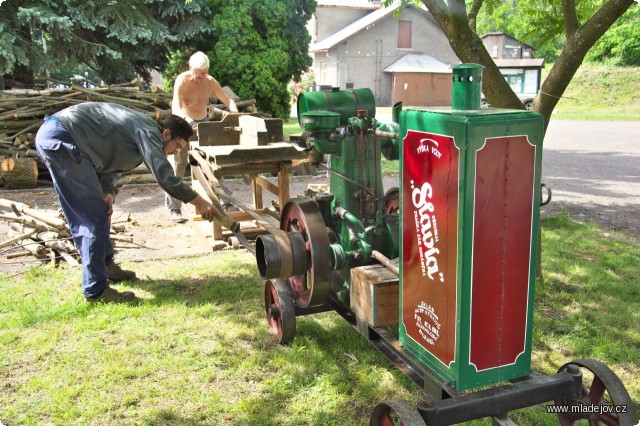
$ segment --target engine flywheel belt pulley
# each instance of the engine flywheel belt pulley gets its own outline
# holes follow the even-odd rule
[[[323,305],[326,301],[331,289],[331,278],[330,247],[328,234],[322,216],[316,203],[307,197],[289,200],[282,210],[280,228],[288,232],[298,232],[302,234],[305,244],[308,258],[307,269],[305,273],[287,278],[297,307],[305,308]]]

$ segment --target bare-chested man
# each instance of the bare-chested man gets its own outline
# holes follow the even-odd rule
[[[172,108],[173,114],[182,117],[191,125],[208,120],[207,109],[211,95],[215,95],[221,102],[225,104],[230,112],[239,112],[233,100],[229,98],[215,78],[208,74],[209,64],[209,58],[202,52],[197,52],[190,57],[189,64],[189,70],[182,73],[177,77],[174,86]],[[176,176],[183,177],[188,163],[188,150],[180,150],[178,155],[169,156],[169,160],[173,167]],[[182,223],[187,220],[182,217],[181,210],[182,202],[165,193],[165,204],[170,211],[173,222]]]

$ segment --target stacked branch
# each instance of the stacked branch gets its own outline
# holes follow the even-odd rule
[[[33,145],[36,133],[46,115],[51,115],[69,106],[80,103],[93,101],[98,102],[111,102],[120,104],[153,117],[159,117],[163,111],[169,109],[173,94],[163,92],[156,87],[152,87],[150,91],[141,90],[136,79],[126,85],[122,84],[88,89],[77,85],[58,89],[37,90],[21,89],[0,91],[0,156],[14,156],[18,157],[31,156],[36,157]]]
[[[48,175],[46,168],[39,160],[34,146],[36,133],[42,124],[45,116],[53,114],[71,105],[86,102],[110,102],[122,105],[157,119],[170,109],[173,94],[164,92],[156,86],[151,86],[149,90],[142,90],[139,80],[135,79],[129,83],[113,85],[105,87],[87,88],[75,85],[64,88],[41,90],[20,89],[0,91],[0,161],[7,157],[30,157],[36,159],[39,172],[43,175]],[[235,100],[240,112],[255,112],[255,100],[242,101],[226,86],[225,91]],[[217,99],[212,99],[211,111],[218,111],[226,109]]]
[[[0,198],[0,219],[8,224],[9,229],[7,233],[8,239],[0,242],[0,251],[9,259],[17,258],[25,256],[31,256],[42,261],[50,262],[58,266],[61,260],[71,265],[80,265],[80,256],[74,244],[68,227],[63,215],[59,212],[46,211],[34,208],[22,203]],[[132,238],[124,235],[125,227],[122,223],[112,225],[111,234],[112,243],[121,242],[133,243]]]

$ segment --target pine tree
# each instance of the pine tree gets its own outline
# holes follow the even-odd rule
[[[210,30],[207,20],[208,9],[201,0],[166,2],[159,0],[132,0],[125,2],[109,0],[89,0],[81,2],[66,0],[48,0],[34,1],[6,0],[0,6],[0,74],[6,79],[32,85],[34,78],[42,77],[46,69],[52,72],[61,69],[71,69],[78,66],[90,69],[108,84],[129,81],[137,74],[148,79],[150,69],[160,69],[167,63],[170,50],[187,47],[195,39]]]
[[[308,53],[310,37],[305,27],[316,7],[316,0],[208,0],[212,14],[212,36],[206,49],[211,61],[211,74],[223,84],[230,85],[242,99],[255,98],[260,109],[282,118],[288,118],[290,114],[290,99],[287,89],[288,82],[293,78],[297,78],[311,66],[312,60]]]

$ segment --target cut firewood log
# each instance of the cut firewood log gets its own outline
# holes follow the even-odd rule
[[[70,240],[63,237],[58,233],[49,231],[38,233],[35,237],[39,240],[43,241],[46,247],[52,248],[58,251],[62,251],[77,256],[78,254],[77,250],[75,246]]]
[[[21,251],[5,255],[7,259],[12,259],[31,255],[31,252],[30,252],[26,250],[23,250]]]
[[[20,213],[28,215],[54,227],[65,229],[66,228],[66,224],[65,220],[59,217],[56,217],[37,209],[32,208],[25,204],[5,199],[0,198],[0,206],[12,209]]]
[[[35,241],[29,238],[25,238],[20,240],[15,243],[23,249],[28,251],[34,256],[39,259],[44,259],[48,258],[48,252],[47,248]],[[17,237],[19,234],[15,231],[11,230],[7,233],[11,237]]]
[[[0,206],[11,211],[0,210],[0,220],[6,220],[10,229],[8,234],[9,239],[5,241],[0,241],[0,248],[13,247],[20,250],[20,254],[11,255],[13,257],[24,256],[26,251],[40,260],[48,260],[57,266],[60,260],[64,260],[68,265],[77,265],[81,263],[80,255],[72,239],[67,225],[64,219],[60,217],[60,212],[48,210],[40,210],[19,202],[0,198]],[[129,213],[114,220],[118,223],[113,226],[110,238],[114,246],[119,243],[135,244],[131,236],[114,234],[126,230],[123,222],[130,222]]]
[[[58,253],[69,265],[74,266],[79,265],[80,261],[70,254],[63,251],[59,251]]]
[[[13,227],[14,223],[33,228],[37,229],[39,232],[47,230],[63,233],[65,238],[70,236],[66,228],[63,230],[57,227],[54,227],[31,217],[27,216],[21,216],[19,217],[14,215],[0,214],[0,220],[4,220],[8,222],[12,229],[17,229]]]
[[[0,248],[6,247],[11,245],[17,242],[30,237],[36,233],[37,233],[37,229],[32,229],[28,231],[21,234],[19,234],[1,243],[0,244]]]
[[[0,172],[3,178],[5,188],[10,189],[22,189],[35,188],[37,184],[38,169],[36,161],[32,158],[4,158],[0,165]]]
[[[124,242],[131,243],[133,242],[133,238],[131,237],[121,236],[113,234],[110,234],[110,239],[113,241],[119,241]]]

